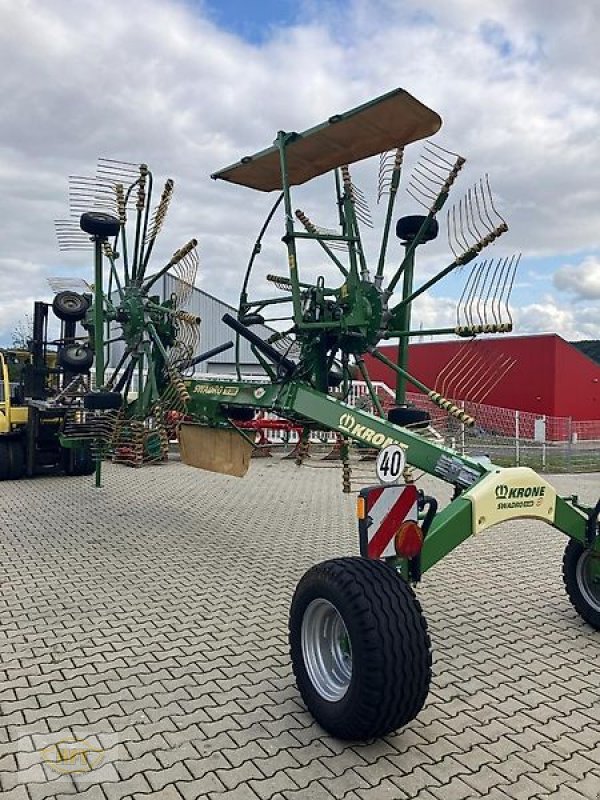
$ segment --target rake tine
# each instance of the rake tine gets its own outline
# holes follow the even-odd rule
[[[467,349],[466,356],[461,363],[457,363],[454,368],[451,375],[448,380],[446,390],[450,396],[457,397],[460,393],[460,388],[462,384],[462,380],[465,374],[469,375],[474,361],[477,357],[471,342],[467,342],[465,346]]]
[[[422,199],[411,190],[410,184],[406,189],[406,191],[411,197],[413,199],[420,205],[428,211],[430,208],[430,204],[425,203]]]
[[[475,326],[474,307],[476,305],[477,295],[482,274],[485,269],[487,264],[487,260],[483,261],[478,261],[471,271],[471,284],[469,288],[469,294],[465,302],[465,316],[469,327]]]
[[[464,159],[456,154],[430,142],[424,145],[423,150],[409,180],[407,191],[411,197],[433,214],[440,210],[444,204],[450,189],[464,163]],[[446,156],[451,155],[455,160],[451,161]]]
[[[433,175],[443,184],[446,179],[447,175],[447,170],[444,174],[440,175],[436,170],[442,169],[441,165],[433,161],[433,160],[422,154],[421,157],[421,161],[425,161],[430,165],[428,168]],[[451,164],[447,164],[448,167],[452,166]]]
[[[463,375],[460,376],[459,381],[456,385],[455,390],[456,395],[460,394],[464,395],[471,386],[471,384],[475,378],[478,378],[481,367],[481,356],[473,347],[473,356],[468,364],[468,368]]]
[[[464,284],[462,293],[457,304],[457,326],[461,327],[460,318],[460,309],[464,309],[465,321],[465,325],[468,325],[466,306],[470,293],[471,283],[472,283],[476,269],[478,268],[478,264],[475,264],[471,269]],[[466,293],[468,289],[469,293]]]
[[[65,220],[55,220],[54,223],[58,244],[61,251],[68,250],[85,250],[91,248],[91,239],[81,229],[75,221],[71,219]]]
[[[455,355],[446,365],[438,375],[436,381],[436,389],[443,374],[444,376],[439,389],[439,393],[445,396],[449,396],[450,391],[451,382],[455,374],[462,366],[463,362],[470,360],[472,349],[469,342],[464,342]]]
[[[430,141],[425,144],[424,149],[431,153],[450,167],[452,167],[456,161],[460,156],[456,153],[447,149],[436,143]],[[440,154],[443,153],[452,157],[453,161],[449,161]]]
[[[422,185],[426,186],[429,184],[433,184],[433,186],[428,188],[432,191],[437,195],[437,191],[439,187],[439,182],[436,181],[430,176],[434,173],[431,171],[428,173],[419,168],[419,165],[415,165],[413,172],[413,179],[415,174],[419,175],[422,180]]]
[[[467,192],[467,198],[472,220],[473,227],[475,231],[475,236],[476,242],[480,240],[485,236],[481,232],[477,226],[476,217],[479,213],[477,205],[476,186],[475,184],[474,191],[470,187]],[[475,195],[476,206],[478,214],[476,216],[473,206],[473,195]]]
[[[487,286],[489,273],[494,262],[491,258],[486,266],[485,270],[483,272],[480,291],[477,300],[477,314],[479,322],[482,326],[486,324],[486,301],[483,296]],[[483,306],[482,310],[479,306]]]
[[[469,386],[470,401],[475,402],[482,392],[485,391],[489,383],[494,377],[494,371],[502,357],[495,356],[490,360],[486,359],[480,355],[477,373],[477,380],[475,385]]]
[[[389,194],[391,187],[394,174],[400,172],[403,162],[404,148],[400,147],[393,151],[389,151],[385,152],[380,155],[380,160],[378,182],[378,190],[377,203],[379,203],[384,194]]]
[[[506,311],[511,327],[513,322],[512,316],[510,312],[509,302],[512,292],[517,271],[521,258],[521,253],[519,253],[515,260],[515,255],[512,256],[508,271],[508,289],[506,295],[505,303]],[[513,268],[513,260],[515,261]]]
[[[415,192],[419,192],[428,199],[435,200],[437,195],[433,193],[431,189],[424,184],[417,178],[412,175],[410,180],[409,185]]]
[[[464,197],[466,226],[469,234],[475,243],[481,238],[477,234],[477,230],[474,223],[472,204],[470,193],[468,192]]]
[[[492,298],[492,313],[494,321],[497,325],[502,324],[501,304],[504,296],[504,289],[507,280],[508,260],[508,256],[503,259],[498,260],[497,276],[495,288]]]
[[[482,186],[480,186],[478,192],[478,186],[476,183],[474,188],[475,200],[478,214],[481,224],[482,224],[487,235],[491,234],[494,231],[490,221],[489,214],[487,214],[487,207],[485,203]],[[487,221],[482,214],[481,209],[482,204],[486,213]],[[481,194],[481,206],[479,196]],[[480,178],[480,183],[483,181]]]
[[[351,177],[350,171],[348,165],[343,165],[341,170],[344,186],[352,203],[353,203],[357,220],[361,222],[368,227],[373,227],[373,223],[370,209],[364,194],[361,189],[354,184]]]
[[[459,204],[459,228],[460,236],[463,242],[458,242],[464,245],[465,250],[469,250],[470,248],[469,242],[465,234],[465,224],[463,218],[463,198],[461,198]],[[466,208],[465,210],[465,216],[466,214]]]
[[[466,313],[467,323],[471,328],[474,324],[473,309],[477,290],[479,285],[481,274],[487,262],[483,261],[475,265],[473,269],[474,276],[469,295],[466,302]]]
[[[480,187],[484,212],[490,227],[489,226],[490,234],[494,229],[494,223],[492,218],[489,212],[486,200],[483,179],[483,177],[480,181]],[[488,191],[489,189],[489,182],[488,184]]]
[[[504,298],[505,288],[507,284],[508,274],[511,266],[508,256],[503,259],[499,259],[499,266],[494,295],[492,299],[492,304],[494,320],[497,324],[502,324],[502,303]]]
[[[451,224],[451,211],[452,213],[452,221],[455,231],[456,225],[455,212],[455,208],[453,205],[452,208],[447,210],[446,215],[446,220],[447,236],[448,244],[455,258],[455,260],[459,258],[459,254],[456,250],[453,243],[451,233],[452,233]]]
[[[488,308],[491,308],[491,312],[493,324],[498,325],[500,321],[496,314],[496,300],[498,296],[499,287],[505,265],[502,261],[502,259],[496,259],[495,265],[492,274],[491,279],[484,303],[484,313],[486,325],[487,325],[487,316]]]
[[[489,177],[487,173],[485,175],[486,186],[488,194],[490,205],[493,212],[499,219],[501,224],[507,227],[507,224],[505,220],[496,208],[493,201],[493,197],[490,186],[489,181]]]
[[[504,362],[501,363],[497,372],[492,376],[492,383],[488,385],[485,392],[479,392],[479,396],[472,402],[482,403],[483,401],[493,390],[508,373],[516,363],[517,360],[507,357]]]
[[[489,180],[486,174],[485,180],[480,178],[479,184],[468,190],[466,195],[454,204],[452,214],[455,242],[459,248],[465,249],[458,257],[452,248],[458,263],[467,263],[477,256],[481,251],[508,230],[507,224],[496,210],[492,198]],[[495,225],[490,211],[491,207],[500,224]],[[477,221],[477,217],[486,234],[482,236]],[[458,228],[456,224],[456,206],[458,206]],[[473,245],[468,239],[473,238]]]

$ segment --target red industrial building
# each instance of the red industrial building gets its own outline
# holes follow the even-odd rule
[[[556,417],[564,417],[576,420],[600,420],[600,365],[585,355],[576,347],[555,334],[534,335],[477,339],[473,341],[457,340],[410,344],[408,370],[415,378],[449,398]],[[371,379],[382,381],[391,386],[395,386],[395,372],[371,357],[366,360]],[[396,346],[382,346],[381,351],[395,363],[397,350]],[[409,384],[408,391],[419,391]]]

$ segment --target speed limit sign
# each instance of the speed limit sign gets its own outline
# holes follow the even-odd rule
[[[382,483],[387,484],[395,483],[402,475],[404,471],[406,463],[405,449],[395,443],[382,449],[377,456],[376,467],[376,472],[378,480]]]

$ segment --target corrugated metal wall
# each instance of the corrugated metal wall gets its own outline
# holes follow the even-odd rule
[[[237,309],[221,301],[198,288],[194,288],[191,296],[185,306],[185,310],[201,319],[199,353],[213,348],[229,340],[235,341],[235,332],[222,322],[222,316],[227,312],[237,316]],[[203,372],[221,373],[228,374],[235,370],[235,351],[231,349],[211,359],[197,368]],[[240,338],[240,361],[246,372],[263,374],[263,370],[254,356],[247,341]],[[167,298],[175,291],[177,279],[166,274],[162,281],[162,297]],[[252,326],[252,331],[266,340],[275,331],[267,326]]]

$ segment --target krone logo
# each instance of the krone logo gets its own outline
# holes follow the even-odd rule
[[[495,495],[498,500],[506,499],[509,493],[509,489],[508,485],[504,484],[499,484],[495,489]]]
[[[60,774],[73,774],[90,772],[102,764],[105,757],[102,747],[92,745],[87,741],[68,738],[46,747],[40,753],[42,759],[49,768]]]
[[[355,417],[350,413],[345,413],[341,415],[338,425],[343,430],[351,431],[354,426],[355,422]]]

